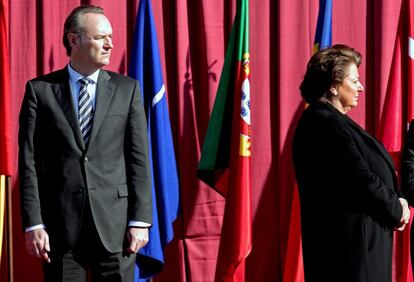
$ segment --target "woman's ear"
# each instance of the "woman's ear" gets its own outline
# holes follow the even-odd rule
[[[337,96],[338,94],[338,92],[336,86],[332,86],[330,89],[330,91],[333,96]]]

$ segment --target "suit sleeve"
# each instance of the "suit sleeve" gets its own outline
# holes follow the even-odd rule
[[[25,94],[21,108],[19,120],[19,135],[18,139],[19,145],[19,173],[20,187],[21,213],[23,225],[23,228],[40,224],[42,224],[41,210],[39,197],[38,184],[38,180],[36,170],[35,156],[36,146],[35,137],[38,108],[36,96],[31,82],[29,81],[26,85],[26,89]]]
[[[414,206],[414,119],[410,123],[409,129],[406,135],[405,146],[403,150],[401,169],[402,169],[401,174],[401,188],[403,193],[410,205],[410,206]]]
[[[336,152],[341,152],[333,158],[338,158],[339,164],[342,169],[338,173],[338,182],[343,181],[349,185],[360,187],[367,202],[362,204],[366,206],[368,211],[379,216],[384,223],[391,227],[399,226],[402,213],[402,208],[396,192],[394,188],[389,186],[383,182],[382,177],[371,170],[365,158],[362,154],[353,136],[346,125],[339,122],[330,122],[328,126],[333,133],[333,138],[327,142],[332,142],[337,148]],[[371,152],[367,152],[369,155]],[[395,173],[393,170],[391,173]]]
[[[131,102],[126,131],[126,150],[125,150],[129,189],[130,200],[129,207],[129,221],[140,221],[152,224],[152,206],[151,183],[151,179],[149,159],[148,139],[147,130],[146,115],[142,103],[141,94],[138,82],[136,82],[133,88],[133,97]]]

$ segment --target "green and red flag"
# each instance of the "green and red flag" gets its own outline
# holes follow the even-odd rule
[[[216,97],[206,135],[198,168],[198,177],[225,197],[226,201],[221,234],[215,277],[215,281],[244,281],[245,260],[252,248],[251,182],[251,136],[250,101],[250,88],[249,19],[248,0],[238,0],[236,14],[231,33],[228,47]]]

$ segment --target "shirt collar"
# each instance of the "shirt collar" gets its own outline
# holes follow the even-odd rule
[[[71,83],[76,83],[80,78],[84,77],[83,75],[74,70],[70,64],[70,62],[68,65],[69,79]],[[95,84],[97,83],[98,78],[100,69],[98,69],[98,70],[90,75],[86,77]]]

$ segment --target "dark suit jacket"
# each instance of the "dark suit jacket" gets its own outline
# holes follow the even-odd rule
[[[411,207],[414,207],[414,119],[410,123],[409,129],[406,138],[402,157],[402,161],[401,170],[402,170],[401,177],[401,186],[403,194],[405,195]],[[411,263],[414,270],[414,228],[412,224],[411,228],[411,232],[410,236],[411,240]]]
[[[112,252],[121,252],[125,232],[128,221],[133,220],[152,223],[151,193],[145,111],[142,106],[139,87],[136,80],[111,72],[101,70],[97,81],[96,106],[89,146],[85,147],[80,131],[70,92],[68,72],[66,68],[29,81],[26,86],[26,91],[20,114],[19,145],[19,170],[23,227],[45,224],[52,246],[64,249],[73,247],[78,238],[80,230],[85,196],[87,191],[94,220],[99,234],[106,249]]]
[[[398,225],[403,212],[398,198],[397,187],[397,180],[392,159],[383,146],[349,118],[330,105],[321,103],[309,106],[304,112],[296,129],[293,141],[293,158],[300,195],[303,253],[305,276],[307,282],[320,281],[375,282],[391,282],[393,229]]]

